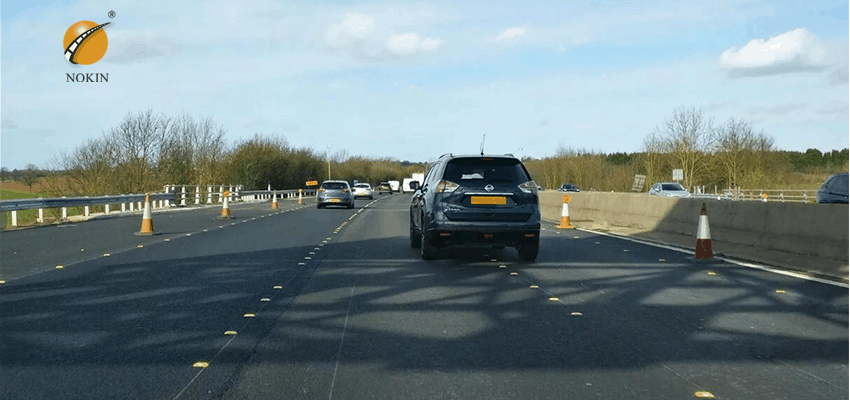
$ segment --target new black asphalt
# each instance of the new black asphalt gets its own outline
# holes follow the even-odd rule
[[[68,228],[41,228],[1,234],[4,283],[0,288],[1,394],[3,399],[265,399],[298,398],[345,399],[428,399],[457,398],[530,399],[599,398],[680,399],[709,395],[729,399],[819,399],[848,397],[848,289],[723,263],[694,263],[684,254],[585,232],[554,230],[549,223],[543,234],[540,256],[535,264],[520,262],[514,249],[464,248],[444,249],[439,260],[423,261],[407,240],[409,195],[391,195],[374,202],[358,201],[354,210],[280,204],[287,212],[271,213],[266,202],[233,209],[236,220],[218,221],[215,210],[154,214],[154,225],[163,235],[141,238],[132,235],[140,223],[132,217],[95,221]],[[89,257],[77,255],[80,243],[102,242]],[[77,235],[57,237],[57,233],[76,230]],[[6,246],[17,245],[11,256]]]

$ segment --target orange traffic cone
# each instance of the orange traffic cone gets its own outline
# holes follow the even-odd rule
[[[694,257],[697,260],[711,260],[713,257],[711,246],[711,242],[708,218],[705,203],[703,203],[699,220],[696,245]]]
[[[221,214],[218,218],[221,219],[228,219],[232,218],[230,213],[230,209],[228,204],[229,192],[230,191],[225,191],[224,193],[222,209]]]
[[[158,234],[154,232],[152,219],[151,216],[150,195],[146,194],[144,209],[143,213],[143,217],[140,231],[135,233],[135,235],[140,236],[145,236]]]
[[[278,210],[279,208],[277,200],[276,191],[274,191],[273,194],[273,198],[271,208],[273,210]]]
[[[569,195],[564,195],[563,199],[562,214],[561,218],[560,225],[555,226],[556,228],[561,229],[575,229],[575,227],[571,225],[570,221],[569,212],[569,203],[571,199]]]

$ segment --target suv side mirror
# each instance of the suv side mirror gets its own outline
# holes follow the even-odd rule
[[[418,189],[419,187],[419,182],[417,181],[412,181],[408,183],[410,184],[409,185],[410,189],[414,190],[414,191]]]

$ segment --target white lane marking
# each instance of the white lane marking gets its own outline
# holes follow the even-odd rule
[[[739,261],[719,256],[715,256],[716,259],[732,264],[761,270],[772,273],[794,277],[800,279],[846,288],[850,288],[850,284],[832,281],[811,276],[796,272],[777,269],[769,266],[747,262]],[[595,231],[583,228],[577,228],[577,230],[629,241],[655,247],[662,248],[687,254],[693,254],[693,250],[680,248],[672,246],[655,243],[618,235]]]
[[[328,399],[332,400],[335,381],[337,374],[338,366],[340,361],[344,340],[345,334],[347,330],[347,326],[349,318],[351,306],[353,299],[353,294],[356,287],[356,282],[352,287],[350,295],[348,307],[343,330],[339,345],[338,351],[336,357],[336,362],[335,366]]]

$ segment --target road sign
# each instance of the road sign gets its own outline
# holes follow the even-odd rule
[[[681,169],[673,169],[672,179],[676,181],[684,180],[683,179],[683,170]]]
[[[318,184],[319,183],[315,180],[311,180],[313,181],[308,181],[306,182],[306,186],[317,186]]]
[[[632,188],[631,190],[635,192],[641,192],[645,183],[646,177],[645,175],[636,174],[635,177]]]

